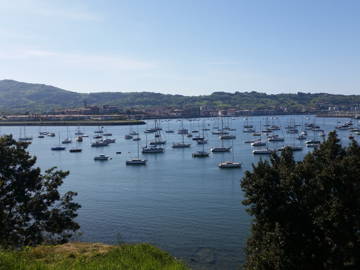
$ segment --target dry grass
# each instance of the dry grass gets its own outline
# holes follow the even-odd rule
[[[62,245],[50,246],[44,245],[32,248],[26,248],[20,251],[0,251],[0,270],[123,270],[186,270],[188,269],[184,264],[167,253],[155,247],[148,244],[126,244],[118,246],[114,246],[98,243],[86,243],[76,242]]]

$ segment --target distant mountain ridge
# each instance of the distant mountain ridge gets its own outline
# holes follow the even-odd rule
[[[101,92],[85,94],[69,91],[49,85],[28,83],[20,82],[12,80],[0,80],[0,113],[22,113],[26,112],[39,113],[52,111],[58,109],[82,107],[85,101],[87,105],[114,105],[126,108],[133,107],[170,106],[181,108],[191,106],[201,106],[205,105],[218,108],[234,107],[239,109],[262,110],[273,110],[286,107],[290,111],[298,112],[315,108],[323,109],[329,106],[340,106],[349,108],[360,104],[360,95],[334,95],[323,93],[314,94],[306,93],[269,95],[264,93],[254,92],[237,92],[233,93],[221,92],[215,92],[210,95],[196,96],[190,96],[163,94],[150,92],[132,92],[128,93],[120,92]]]

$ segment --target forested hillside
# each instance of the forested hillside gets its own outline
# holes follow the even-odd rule
[[[221,92],[215,92],[210,95],[194,96],[190,96],[163,94],[150,92],[100,92],[87,94],[74,92],[43,84],[34,84],[19,82],[12,80],[0,80],[0,112],[7,113],[13,113],[34,112],[39,113],[52,111],[56,109],[80,107],[84,105],[84,102],[89,105],[115,105],[123,108],[136,107],[166,106],[179,107],[199,106],[204,105],[221,108],[235,107],[241,109],[249,109],[253,110],[262,109],[276,109],[286,107],[291,111],[297,111],[326,108],[329,106],[340,106],[348,108],[360,104],[360,95],[354,95],[349,96],[343,95],[332,95],[324,93],[313,94],[307,93],[269,95],[264,93],[254,92],[237,92],[233,93]]]

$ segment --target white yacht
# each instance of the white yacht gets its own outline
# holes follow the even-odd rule
[[[69,138],[67,138],[63,140],[62,143],[63,144],[69,144],[73,141]]]
[[[109,143],[102,140],[98,140],[91,144],[91,147],[101,147],[108,146],[109,144]]]
[[[222,162],[218,164],[219,169],[220,168],[225,168],[223,169],[227,168],[229,169],[232,168],[241,168],[241,164],[240,162],[228,161],[224,161],[226,162]]]
[[[261,141],[256,141],[252,143],[251,142],[251,146],[255,147],[266,146],[266,143]]]

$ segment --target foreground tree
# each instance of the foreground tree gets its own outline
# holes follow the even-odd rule
[[[247,210],[254,218],[252,225],[251,236],[248,241],[245,269],[259,270],[306,269],[360,269],[360,146],[354,141],[346,148],[341,146],[335,132],[332,132],[324,143],[315,151],[306,155],[303,161],[295,162],[289,149],[283,152],[281,156],[273,155],[270,161],[261,161],[253,168],[253,172],[247,171],[241,184],[242,188],[245,193],[244,205],[248,206]]]
[[[73,197],[77,195],[75,192],[68,192],[61,196],[58,190],[62,184],[64,178],[70,173],[51,168],[42,175],[40,169],[34,167],[37,158],[31,156],[26,150],[28,145],[27,143],[15,141],[11,136],[0,137],[0,246],[5,247],[20,247],[26,245],[35,245],[46,242],[53,243],[64,243],[79,229],[79,225],[73,220],[77,216],[76,212],[81,205],[73,202]]]

